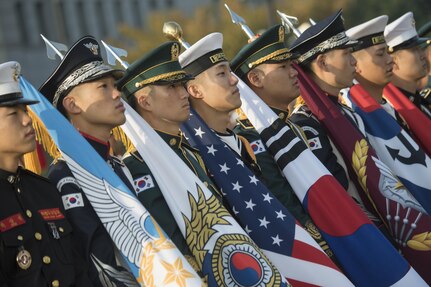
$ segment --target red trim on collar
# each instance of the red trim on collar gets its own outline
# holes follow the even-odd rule
[[[80,134],[86,138],[90,139],[104,145],[108,147],[109,150],[110,145],[109,141],[103,141],[97,138],[87,134],[83,132],[80,132]]]

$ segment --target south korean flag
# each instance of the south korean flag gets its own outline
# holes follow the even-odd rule
[[[83,207],[84,205],[84,203],[83,198],[81,193],[70,193],[72,194],[67,194],[62,196],[62,200],[64,207],[65,210],[67,210],[78,207]]]
[[[149,175],[145,175],[134,180],[134,188],[137,195],[141,192],[151,188],[155,186],[154,181],[151,175],[147,174]]]
[[[322,147],[320,140],[318,137],[313,137],[315,138],[308,139],[308,143],[310,150],[314,150],[321,149]]]
[[[250,145],[255,155],[256,155],[265,151],[266,151],[265,147],[262,141],[261,140],[258,140],[251,142]]]

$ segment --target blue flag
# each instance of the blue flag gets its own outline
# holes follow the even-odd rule
[[[203,283],[201,279],[180,252],[151,217],[142,205],[128,188],[91,146],[65,118],[56,110],[48,100],[44,97],[29,83],[22,77],[20,77],[20,85],[25,98],[39,101],[39,103],[31,106],[33,112],[41,119],[81,187],[116,245],[124,257],[137,280],[143,287],[152,284],[159,286],[179,286],[178,282],[183,282],[183,286],[202,286]]]

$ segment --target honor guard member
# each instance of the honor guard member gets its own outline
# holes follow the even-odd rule
[[[1,197],[0,222],[0,286],[41,286],[92,286],[86,274],[86,267],[74,251],[71,236],[72,228],[66,217],[57,189],[48,180],[25,169],[19,165],[20,160],[23,155],[34,150],[36,146],[35,135],[31,119],[27,113],[27,105],[34,104],[38,101],[23,99],[19,85],[20,65],[16,62],[8,62],[0,65],[0,132],[7,136],[0,143],[0,175]]]
[[[290,52],[284,41],[285,31],[283,25],[276,25],[268,30],[241,49],[231,62],[232,71],[248,85],[287,125],[295,131],[298,137],[306,141],[301,129],[291,122],[288,118],[288,105],[299,96],[298,72],[293,68],[292,64],[297,55]],[[237,120],[239,124],[234,128],[235,133],[244,137],[251,143],[258,163],[262,169],[262,179],[265,184],[280,201],[306,229],[333,260],[332,252],[309,216],[303,208],[301,203],[271,155],[263,144],[259,134],[253,127],[248,119],[244,117]]]
[[[176,42],[167,42],[146,54],[127,68],[124,76],[117,83],[118,88],[122,91],[124,97],[130,105],[158,134],[215,195],[221,200],[221,194],[213,183],[198,151],[190,146],[180,130],[181,124],[189,119],[190,113],[189,95],[184,86],[192,77],[182,70],[178,60],[180,45]],[[131,173],[135,184],[134,190],[138,198],[192,265],[197,267],[191,252],[177,224],[157,183],[153,177],[149,168],[139,153],[135,149],[125,156],[124,161]],[[146,181],[146,185],[142,187],[141,181]]]
[[[396,87],[400,89],[403,94],[429,117],[431,118],[431,111],[420,95],[418,89],[418,82],[428,74],[428,65],[424,47],[429,39],[425,38],[420,38],[417,33],[415,26],[415,22],[412,12],[408,12],[402,16],[386,26],[384,33],[385,38],[388,46],[388,50],[394,61],[393,77],[392,82]]]
[[[359,116],[354,114],[352,110],[338,103],[340,90],[352,86],[354,77],[356,61],[352,54],[352,50],[359,42],[351,39],[346,35],[341,10],[321,21],[307,29],[301,35],[292,45],[291,50],[301,55],[298,59],[298,63],[304,71],[340,109],[343,114],[357,127],[363,127],[363,123]],[[333,173],[334,165],[338,164],[344,167],[333,174],[372,221],[379,227],[384,227],[379,218],[367,210],[364,205],[357,190],[353,180],[347,175],[347,166],[343,158],[330,138],[321,122],[314,116],[305,103],[302,98],[298,98],[295,108],[291,116],[291,120],[302,128],[305,133],[308,140],[316,138],[322,147],[312,151],[326,167]],[[364,134],[359,128],[357,129]]]
[[[110,148],[109,141],[111,134],[111,130],[125,122],[124,107],[121,101],[121,93],[117,90],[115,82],[124,72],[112,68],[104,63],[101,56],[98,42],[92,36],[85,36],[76,42],[68,51],[59,65],[45,83],[40,87],[40,91],[74,126],[84,137],[96,151],[112,168],[117,175],[132,189],[131,177],[121,160],[110,155]],[[62,158],[57,158],[49,168],[48,176],[56,185],[62,197],[67,217],[71,222],[75,231],[74,239],[79,251],[85,258],[90,266],[88,272],[95,286],[124,286],[120,279],[126,277],[130,279],[129,273],[117,262],[116,249],[109,235],[65,162]]]
[[[231,114],[241,106],[241,101],[238,87],[237,86],[238,80],[232,73],[227,59],[222,49],[223,37],[221,33],[211,33],[198,41],[185,51],[179,57],[179,61],[182,67],[186,72],[195,78],[187,83],[187,90],[190,95],[189,100],[192,107],[221,140],[227,144],[231,149],[240,156],[249,169],[259,176],[261,173],[260,167],[256,164],[255,156],[248,141],[244,138],[233,133],[231,129],[235,124],[232,125]]]
[[[352,54],[356,60],[356,73],[355,78],[358,82],[383,108],[387,112],[407,131],[409,131],[408,125],[399,114],[384,97],[383,92],[384,87],[390,82],[393,77],[393,70],[394,62],[388,52],[388,48],[383,34],[388,20],[388,15],[383,15],[351,28],[346,31],[346,35],[352,39],[357,40],[361,43],[355,47]]]
[[[300,54],[300,56],[297,60],[302,69],[314,80],[334,103],[338,104],[338,95],[340,90],[352,85],[355,69],[356,62],[351,53],[351,47],[357,44],[357,41],[351,41],[345,34],[345,30],[343,22],[341,10],[307,29],[292,45],[291,50]],[[317,143],[317,147],[311,149],[314,154],[327,168],[335,177],[343,187],[347,190],[352,187],[346,174],[345,165],[340,155],[333,145],[325,130],[321,124],[310,111],[301,98],[298,98],[297,103],[291,115],[291,121],[300,126],[304,132],[308,141],[313,141]]]

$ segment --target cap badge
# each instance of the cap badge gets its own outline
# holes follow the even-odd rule
[[[280,26],[279,29],[278,33],[279,35],[279,42],[284,42],[285,33],[284,26]]]
[[[84,46],[90,50],[94,55],[98,55],[99,53],[98,48],[99,50],[99,46],[96,44],[89,42],[91,43],[84,44]]]
[[[173,60],[177,60],[179,55],[179,45],[176,43],[174,43],[171,48],[171,59]]]
[[[17,82],[20,75],[20,66],[18,64],[14,64],[14,66],[12,68],[14,69],[12,77],[13,77],[14,81],[16,81]]]
[[[415,27],[415,21],[416,20],[412,19],[411,24],[414,29]]]

